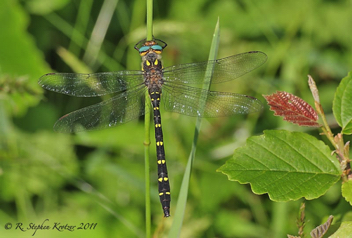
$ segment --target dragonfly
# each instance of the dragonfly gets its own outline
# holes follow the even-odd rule
[[[39,78],[39,84],[44,88],[59,93],[77,97],[96,97],[111,94],[111,98],[90,106],[74,111],[63,116],[54,124],[54,131],[66,133],[73,133],[85,130],[103,129],[119,125],[138,118],[146,113],[153,111],[154,118],[158,173],[158,190],[164,217],[170,217],[170,203],[171,199],[169,179],[167,170],[160,110],[160,102],[163,102],[165,110],[190,116],[207,117],[217,117],[258,112],[262,109],[262,103],[257,99],[251,96],[233,93],[206,90],[201,87],[204,83],[204,76],[212,74],[212,84],[221,83],[235,79],[248,73],[265,63],[268,55],[259,51],[254,51],[233,55],[225,58],[195,63],[190,63],[171,66],[164,68],[161,60],[163,51],[167,45],[164,41],[156,39],[148,41],[144,39],[134,46],[141,56],[141,70],[128,70],[113,72],[105,72],[85,74],[69,73],[48,73]],[[151,103],[145,103],[147,92]]]

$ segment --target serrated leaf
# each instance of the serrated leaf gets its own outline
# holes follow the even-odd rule
[[[348,180],[348,181],[343,183],[342,186],[342,195],[348,203],[349,202],[352,206],[352,180]]]
[[[303,126],[307,126],[318,127],[319,123],[317,122],[318,118],[317,112],[306,102],[302,99],[292,94],[285,92],[279,91],[275,93],[270,95],[263,95],[266,100],[270,106],[270,110],[274,111],[276,116],[282,116],[284,120],[296,124]]]
[[[351,234],[352,228],[352,221],[345,221],[347,222],[342,222],[340,227],[339,228],[334,234],[329,237],[331,238],[351,238],[352,236],[352,232]]]
[[[336,119],[338,123],[342,128],[342,133],[345,134],[352,134],[352,76],[351,71],[346,77],[342,79],[335,93],[333,104],[333,112]]]
[[[322,195],[334,184],[340,179],[341,172],[339,166],[338,160],[332,156],[329,147],[314,137],[304,133],[274,130],[272,131],[264,131],[264,135],[260,136],[251,137],[247,140],[246,145],[235,150],[233,158],[227,161],[218,171],[227,175],[230,180],[237,181],[241,183],[250,183],[253,192],[257,194],[262,194],[267,193],[272,201],[283,201],[296,200],[302,197],[309,199],[314,199]]]

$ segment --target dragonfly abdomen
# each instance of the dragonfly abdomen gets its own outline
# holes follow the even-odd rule
[[[155,131],[156,147],[157,156],[158,174],[158,188],[160,200],[165,217],[170,217],[170,202],[171,198],[170,193],[170,188],[168,174],[166,165],[165,154],[162,129],[161,124],[161,118],[159,106],[160,106],[160,91],[154,91],[150,92],[150,96],[153,108],[154,116]]]

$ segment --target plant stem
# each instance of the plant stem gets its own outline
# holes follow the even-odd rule
[[[350,161],[349,156],[349,144],[345,145],[342,134],[338,133],[335,137],[331,130],[327,122],[324,111],[320,103],[319,93],[314,80],[309,74],[308,77],[308,83],[314,99],[315,103],[315,107],[318,113],[322,119],[323,121],[323,125],[321,128],[323,132],[323,133],[329,140],[333,146],[334,146],[336,155],[339,160],[341,169],[342,171],[346,171],[347,165]],[[343,177],[342,177],[344,181],[347,180],[347,175],[349,174],[344,173]]]
[[[145,131],[144,147],[145,161],[145,208],[146,230],[146,237],[149,238],[151,237],[151,207],[150,188],[150,152],[149,154],[150,148],[150,117],[149,108],[148,104],[149,102],[149,96],[147,92],[146,91],[145,100]]]
[[[150,103],[149,98],[148,92],[146,90],[145,101],[145,139],[144,143],[145,149],[145,200],[146,206],[145,204],[146,214],[146,237],[149,238],[151,237],[151,214],[150,181],[150,157],[149,153],[150,143],[150,108],[148,104]],[[152,40],[153,24],[152,19],[153,21],[153,0],[147,0],[147,41]]]
[[[314,99],[315,107],[323,122],[323,126],[320,128],[324,131],[323,132],[327,137],[336,150],[338,147],[334,139],[334,136],[327,122],[324,111],[320,103],[319,91],[318,90],[315,83],[314,79],[309,75],[308,76],[308,83]]]
[[[147,0],[147,41],[149,41],[153,39],[153,0]]]

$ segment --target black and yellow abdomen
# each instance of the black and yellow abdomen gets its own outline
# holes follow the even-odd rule
[[[156,148],[157,157],[158,173],[158,188],[160,200],[165,217],[170,217],[170,202],[171,198],[170,193],[170,188],[168,175],[165,157],[165,153],[164,146],[162,129],[161,122],[161,116],[159,106],[160,108],[160,95],[161,95],[160,91],[154,91],[150,92],[150,96],[153,109],[154,119],[155,130]]]

